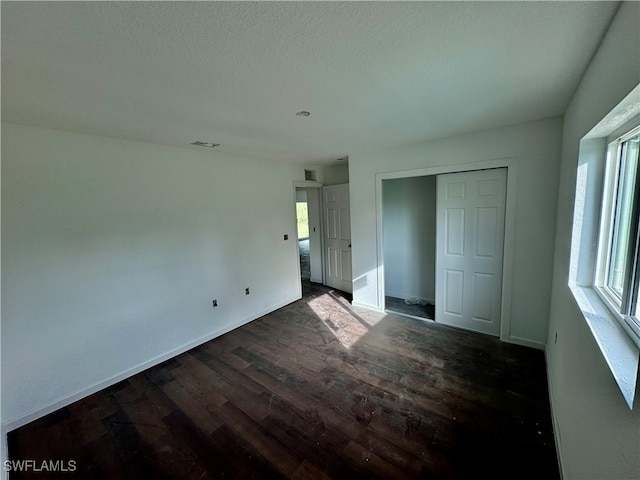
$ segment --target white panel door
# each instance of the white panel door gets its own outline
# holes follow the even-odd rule
[[[348,292],[352,292],[351,250],[349,191],[348,184],[323,187],[323,204],[325,225],[324,234],[325,262],[325,279],[326,285]]]
[[[438,175],[437,182],[436,286],[435,321],[497,336],[500,332],[500,321],[507,168],[486,170]]]

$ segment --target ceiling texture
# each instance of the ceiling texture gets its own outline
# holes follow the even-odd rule
[[[221,143],[211,154],[221,151],[247,156],[311,163],[327,163],[348,155],[562,114],[619,5],[615,2],[58,2],[2,2],[1,6],[2,120],[22,124],[183,147],[195,141]],[[307,118],[294,115],[302,109],[312,113]]]

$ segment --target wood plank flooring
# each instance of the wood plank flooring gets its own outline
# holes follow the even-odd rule
[[[491,337],[397,316],[352,308],[346,294],[306,283],[304,299],[16,430],[8,434],[10,459],[75,461],[74,473],[13,472],[11,478],[199,479],[246,478],[338,479],[485,478],[559,478],[549,409],[544,357],[541,351],[505,344]]]

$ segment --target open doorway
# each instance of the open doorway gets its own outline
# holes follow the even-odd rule
[[[433,320],[435,315],[436,277],[436,175],[383,180],[383,204],[384,286],[385,304],[386,310],[398,314]]]
[[[320,199],[320,187],[296,187],[295,192],[298,248],[301,282],[303,290],[312,283],[323,283],[321,234]]]
[[[296,197],[296,213],[297,223],[298,245],[301,280],[303,281],[310,281],[310,257],[309,224],[307,193],[305,189],[298,189]]]

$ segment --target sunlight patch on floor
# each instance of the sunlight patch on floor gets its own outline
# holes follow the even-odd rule
[[[308,302],[308,305],[322,322],[323,322],[336,338],[345,348],[349,349],[363,336],[368,332],[370,325],[361,318],[349,310],[346,306],[341,304],[339,298],[329,292]]]

